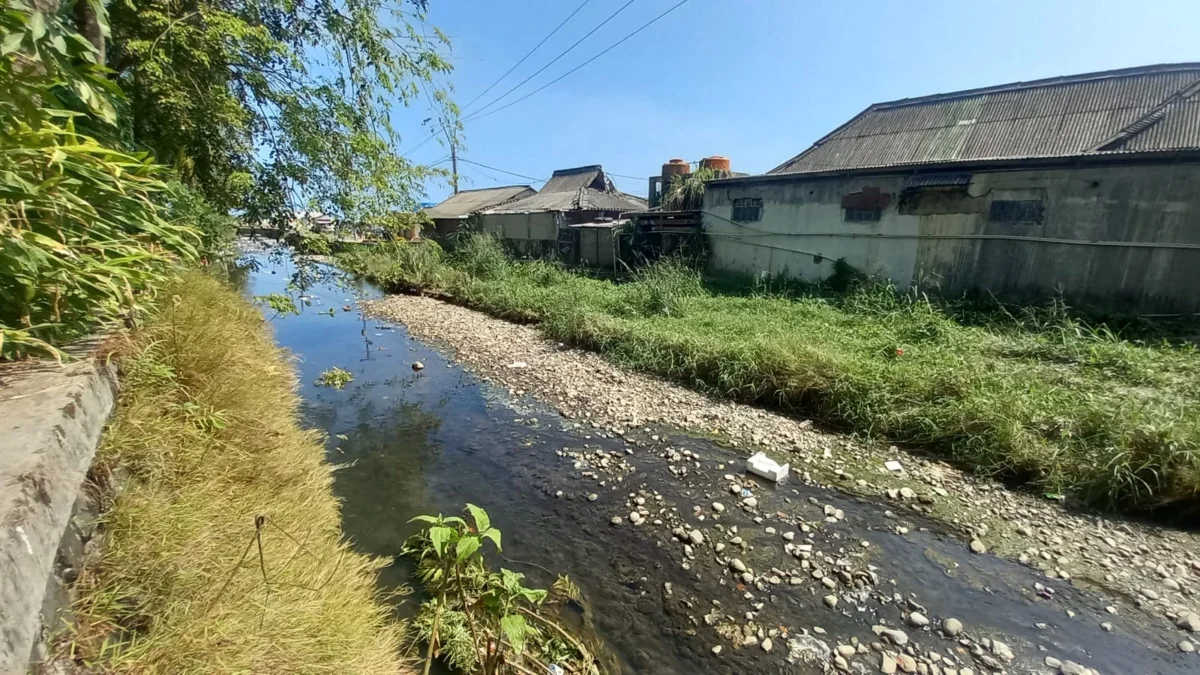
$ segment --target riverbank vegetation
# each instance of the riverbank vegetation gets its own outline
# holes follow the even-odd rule
[[[1024,481],[1051,495],[1064,494],[1104,508],[1126,511],[1193,506],[1200,497],[1200,356],[1193,345],[1125,339],[1104,325],[1087,324],[1056,303],[1038,307],[969,307],[847,276],[843,292],[823,288],[721,292],[689,267],[669,260],[643,269],[625,284],[591,279],[544,261],[511,262],[496,241],[477,235],[465,238],[447,255],[434,244],[394,244],[344,253],[338,258],[344,267],[394,290],[439,294],[505,319],[537,323],[550,338],[598,351],[621,364],[674,379],[707,393],[808,415],[830,425],[926,448],[972,469]]]
[[[580,600],[579,591],[567,577],[560,576],[550,591],[524,586],[524,575],[502,568],[498,573],[490,571],[483,554],[489,547],[499,554],[502,543],[501,531],[493,527],[486,511],[470,503],[464,509],[470,520],[456,516],[417,516],[413,520],[425,526],[406,541],[403,553],[417,560],[416,576],[431,598],[422,604],[414,623],[420,639],[426,643],[424,671],[427,675],[436,656],[441,658],[458,672],[486,675],[522,675],[529,673],[600,675],[599,663],[584,644],[545,613],[546,606]]]
[[[319,436],[300,427],[294,372],[284,352],[275,346],[259,311],[231,289],[196,271],[169,287],[144,328],[116,348],[122,357],[123,382],[117,412],[105,434],[93,473],[129,472],[129,479],[103,518],[106,548],[97,564],[84,569],[77,585],[76,623],[65,639],[64,650],[74,659],[102,672],[229,672],[388,673],[407,672],[399,660],[402,632],[375,590],[375,571],[382,563],[354,552],[341,537],[339,507],[331,489],[332,473]]]

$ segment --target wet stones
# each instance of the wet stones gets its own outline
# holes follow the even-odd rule
[[[926,626],[930,623],[928,618],[922,613],[914,611],[908,615],[908,622],[911,626],[918,627],[922,627]]]
[[[970,541],[969,547],[972,552],[977,554],[981,554],[986,553],[987,549],[981,540],[975,538]]]
[[[963,627],[962,623],[958,620],[953,618],[949,618],[942,622],[942,632],[948,637],[957,637],[962,633]]]
[[[832,609],[838,605],[839,600],[837,595],[830,594],[823,597],[823,601],[826,606]]]
[[[688,534],[688,539],[692,545],[698,546],[704,542],[704,536],[702,532],[696,529],[692,529]]]
[[[741,560],[737,558],[733,558],[728,562],[730,569],[738,573],[745,573],[747,570],[745,563]]]

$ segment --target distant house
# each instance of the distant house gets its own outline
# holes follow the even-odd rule
[[[506,240],[520,252],[531,255],[542,255],[557,251],[568,260],[578,258],[580,230],[577,226],[590,223],[601,225],[611,239],[613,224],[623,212],[645,210],[646,200],[619,191],[599,164],[557,171],[536,194],[488,209],[479,215],[484,231],[495,233]],[[594,231],[589,237],[599,236]]]
[[[533,188],[527,185],[507,186],[460,191],[435,206],[425,209],[425,213],[434,220],[434,232],[426,234],[439,241],[443,241],[461,225],[468,217],[477,212],[519,199],[537,194]]]
[[[703,225],[711,245],[711,263],[717,270],[821,279],[830,275],[838,258],[865,272],[884,276],[905,288],[915,283],[935,284],[952,293],[975,290],[1010,296],[1064,294],[1073,299],[1106,308],[1154,312],[1200,312],[1200,142],[1200,63],[1142,67],[1017,83],[875,104],[767,174],[712,180],[705,191]]]

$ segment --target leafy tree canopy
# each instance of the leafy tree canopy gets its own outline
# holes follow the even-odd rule
[[[412,197],[432,171],[408,162],[398,153],[399,135],[390,123],[393,108],[427,96],[451,138],[460,131],[456,106],[434,80],[452,69],[442,53],[450,44],[442,32],[424,33],[426,0],[398,4],[384,0],[114,0],[109,4],[111,34],[107,60],[128,100],[128,112],[121,117],[127,142],[151,151],[219,209],[241,210],[248,219],[283,219],[295,209],[318,210],[352,220],[413,207]]]

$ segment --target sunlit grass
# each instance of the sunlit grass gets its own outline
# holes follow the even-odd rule
[[[331,490],[332,468],[325,462],[321,438],[299,426],[295,375],[285,353],[276,347],[257,310],[227,287],[199,273],[190,273],[168,292],[144,330],[136,334],[122,362],[122,390],[116,414],[99,448],[98,466],[128,469],[132,477],[104,518],[105,548],[102,560],[81,576],[77,624],[68,644],[77,657],[103,672],[158,673],[408,673],[398,654],[402,633],[375,588],[375,570],[383,563],[354,552],[342,539],[338,504]]]
[[[815,290],[731,295],[708,291],[697,273],[675,262],[658,263],[621,284],[579,276],[547,262],[506,262],[498,244],[480,236],[455,250],[435,271],[422,270],[418,281],[391,251],[359,252],[342,260],[344,266],[392,288],[441,293],[502,318],[537,322],[550,338],[596,350],[629,367],[668,377],[707,393],[812,416],[834,426],[931,449],[972,469],[1025,480],[1048,492],[1064,492],[1105,508],[1133,510],[1195,501],[1200,494],[1200,359],[1194,346],[1134,342],[1074,318],[1060,306],[978,310],[866,283],[838,295]]]

